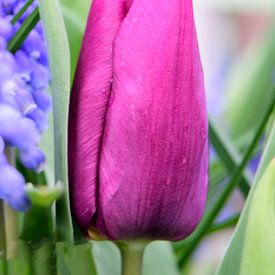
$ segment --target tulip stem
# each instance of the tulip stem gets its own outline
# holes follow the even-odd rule
[[[8,204],[3,203],[3,209],[2,207],[4,229],[5,239],[5,257],[6,259],[10,259],[16,256],[17,246],[18,242],[17,221],[17,216],[16,212],[7,205]],[[6,147],[5,152],[5,154],[9,163],[14,166],[15,166],[15,153],[13,149],[9,147]]]
[[[120,242],[118,246],[119,246],[121,252],[122,260],[122,275],[141,275],[142,273],[142,266],[143,256],[145,248],[148,243],[149,242],[141,241],[126,241],[124,242]]]

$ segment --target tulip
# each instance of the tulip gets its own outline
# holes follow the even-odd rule
[[[208,172],[207,118],[203,77],[193,16],[192,0],[94,0],[89,15],[74,82],[70,104],[69,129],[69,177],[73,212],[79,226],[86,234],[93,235],[97,233],[112,240],[160,239],[177,240],[187,237],[199,223],[204,210],[207,192]]]

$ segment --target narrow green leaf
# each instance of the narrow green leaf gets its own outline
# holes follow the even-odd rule
[[[14,53],[20,48],[22,44],[25,40],[29,34],[34,28],[38,22],[39,20],[39,13],[38,8],[35,8],[33,12],[29,15],[15,35],[12,38],[9,42],[7,48],[10,52]]]
[[[18,12],[13,18],[11,21],[12,25],[14,25],[24,14],[34,1],[35,0],[28,0]]]
[[[48,49],[50,66],[52,81],[52,89],[54,112],[54,140],[55,144],[54,148],[55,152],[55,182],[60,181],[64,184],[65,194],[62,199],[57,202],[56,206],[57,214],[56,212],[58,235],[59,240],[66,240],[72,243],[73,235],[72,224],[70,211],[69,198],[68,176],[67,157],[67,136],[68,128],[67,124],[68,118],[68,112],[70,89],[70,55],[68,39],[61,9],[57,0],[39,0],[39,9],[45,32]]]
[[[69,41],[71,57],[71,81],[73,81],[76,67],[81,46],[84,32],[86,24],[86,20],[88,15],[89,7],[92,1],[82,0],[80,5],[79,2],[68,0],[63,0],[61,5],[63,12]]]
[[[54,114],[50,113],[49,120],[49,127],[47,131],[43,134],[40,146],[44,153],[45,153],[47,162],[46,163],[45,170],[45,174],[48,186],[53,186],[55,181],[54,170],[54,149],[53,151],[54,145],[54,130],[53,119],[53,115]],[[29,182],[34,182],[30,180]]]
[[[230,140],[217,124],[212,117],[209,120],[209,132],[211,143],[214,147],[216,152],[219,156],[222,161],[229,172],[233,170],[241,161],[241,157]],[[240,181],[239,185],[242,192],[246,197],[249,191],[252,179],[250,174],[246,171],[245,170]]]
[[[213,226],[209,228],[208,232],[207,232],[208,234],[216,232],[223,229],[235,226],[238,221],[240,217],[240,214],[236,214],[232,216],[225,220],[213,225]]]

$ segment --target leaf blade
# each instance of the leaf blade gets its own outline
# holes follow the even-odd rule
[[[273,127],[273,128],[268,139],[260,165],[249,195],[246,204],[233,236],[232,237],[228,248],[225,254],[223,259],[218,268],[217,275],[227,275],[236,274],[236,275],[240,274],[241,268],[242,254],[243,256],[245,243],[246,228],[248,221],[248,210],[251,204],[252,197],[261,178],[265,170],[272,159],[275,155],[275,121]]]
[[[73,233],[71,216],[69,202],[68,171],[67,162],[67,152],[68,112],[70,89],[70,53],[68,39],[61,9],[57,0],[39,0],[39,9],[41,18],[44,26],[48,48],[50,67],[52,79],[53,108],[54,118],[55,170],[55,182],[60,181],[64,184],[65,194],[57,203],[56,208],[57,212],[56,215],[57,219],[58,237],[59,240],[66,240],[72,243],[73,237]]]

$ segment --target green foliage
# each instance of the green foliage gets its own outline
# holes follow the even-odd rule
[[[28,0],[13,18],[11,21],[12,24],[14,25],[23,15],[32,4],[35,1],[33,0]]]
[[[275,263],[273,258],[275,251],[274,229],[275,227],[274,208],[275,180],[275,164],[274,159],[263,175],[263,172],[269,163],[275,155],[275,123],[273,130],[269,138],[261,163],[260,167],[245,207],[232,240],[219,269],[218,275],[229,275],[233,274],[240,275],[244,275],[273,274],[275,269]]]
[[[55,256],[55,246],[53,242],[49,241],[42,243],[42,245],[33,248],[32,251],[32,263],[33,275],[56,275]]]
[[[235,147],[231,142],[229,138],[225,135],[224,131],[222,131],[221,126],[217,125],[217,124],[214,120],[210,118],[209,134],[211,142],[211,143],[214,147],[216,152],[224,164],[228,172],[232,171],[241,161],[241,157],[237,151]],[[248,194],[250,188],[251,176],[247,171],[244,171],[242,178],[239,184],[239,186],[242,192],[245,196]]]
[[[270,100],[272,100],[274,93],[273,85],[274,81],[275,52],[274,49],[275,37],[274,28],[275,23],[272,24],[267,32],[263,34],[263,39],[256,41],[236,63],[233,68],[227,89],[227,96],[226,117],[234,138],[247,133],[250,129],[254,130],[260,122],[264,114],[261,110],[265,110],[269,106]]]
[[[55,180],[54,169],[54,150],[53,152],[54,144],[54,130],[53,119],[53,115],[51,112],[49,119],[49,127],[47,131],[43,134],[40,146],[45,154],[46,156],[47,161],[46,166],[44,172],[45,175],[47,180],[47,185],[50,186],[54,185]],[[34,181],[29,181],[32,182]]]
[[[2,274],[13,275],[32,275],[31,253],[31,251],[28,245],[23,241],[19,241],[18,243],[17,256],[16,258],[9,260],[5,263],[6,267],[5,268],[6,274],[4,273]]]
[[[58,201],[56,207],[57,213],[56,213],[58,233],[59,239],[72,242],[73,234],[72,226],[69,203],[68,171],[67,162],[67,153],[68,111],[71,81],[70,80],[70,53],[68,39],[61,9],[57,0],[39,0],[39,9],[46,36],[49,56],[50,68],[52,79],[52,90],[54,110],[54,133],[55,169],[55,181],[60,181],[64,184],[65,194],[62,199]]]
[[[33,184],[28,184],[26,188],[28,196],[33,206],[35,206],[47,208],[51,207],[53,203],[59,199],[63,194],[64,191],[63,184],[59,182],[55,186],[51,188],[46,187],[34,188]]]
[[[12,38],[9,42],[7,49],[11,52],[13,53],[17,51],[25,40],[30,32],[35,27],[39,20],[39,13],[37,7],[31,14],[24,22],[21,26],[19,30],[17,32]]]
[[[91,1],[83,0],[76,1],[72,0],[60,0],[64,16],[67,32],[69,40],[71,61],[71,81],[73,81],[79,53],[86,24],[86,20],[88,15],[89,7],[91,5]]]
[[[230,176],[230,179],[215,202],[209,206],[206,212],[199,225],[190,237],[189,237],[181,243],[182,248],[182,252],[179,258],[179,265],[181,269],[185,265],[196,248],[217,217],[221,210],[225,205],[229,198],[232,193],[238,185],[242,177],[244,170],[249,162],[258,143],[261,138],[264,131],[269,118],[272,113],[275,103],[275,95],[269,107],[266,111],[262,120],[254,136],[252,141],[249,146],[240,164],[234,168]]]
[[[58,255],[57,266],[57,274],[60,275],[96,275],[96,268],[93,260],[91,247],[90,243],[86,243],[77,245],[73,245],[66,243],[57,243],[56,250]]]

